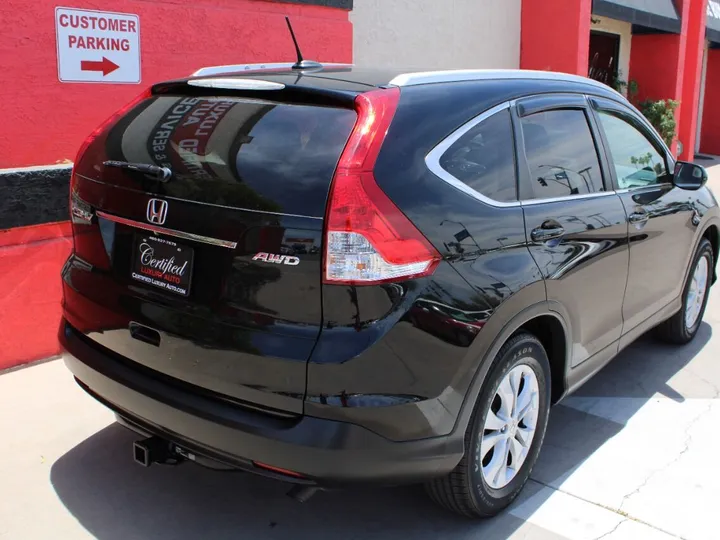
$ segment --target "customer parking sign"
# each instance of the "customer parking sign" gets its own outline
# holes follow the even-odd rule
[[[58,79],[63,82],[140,83],[141,77],[140,44],[139,35],[140,29],[138,16],[134,14],[95,11],[60,7],[56,7],[55,12],[58,67]]]

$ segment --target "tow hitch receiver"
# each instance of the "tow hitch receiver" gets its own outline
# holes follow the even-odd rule
[[[153,463],[172,465],[176,465],[182,461],[183,457],[173,450],[170,443],[158,437],[151,437],[141,441],[135,441],[133,444],[133,458],[135,462],[145,467],[149,467]]]

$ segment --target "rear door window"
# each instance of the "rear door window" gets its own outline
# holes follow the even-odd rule
[[[508,110],[503,110],[482,121],[472,128],[449,147],[439,160],[440,167],[453,177],[487,198],[501,202],[511,202],[517,199],[514,141],[510,114]]]
[[[544,111],[521,118],[525,152],[530,173],[531,186],[529,199],[544,199],[588,194],[605,191],[597,152],[585,112],[578,109]]]

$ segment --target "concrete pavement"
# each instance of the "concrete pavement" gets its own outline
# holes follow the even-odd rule
[[[131,461],[133,434],[114,424],[112,415],[77,388],[61,362],[55,361],[0,376],[0,431],[6,439],[0,450],[0,539],[97,538],[108,540],[182,538],[359,538],[530,538],[534,539],[669,538],[660,528],[690,538],[713,538],[701,532],[705,517],[693,528],[689,517],[713,516],[706,511],[712,495],[713,476],[700,467],[709,462],[704,454],[718,447],[705,440],[689,440],[707,424],[720,421],[720,405],[709,410],[711,388],[702,379],[713,376],[703,365],[711,359],[696,345],[676,356],[646,341],[612,365],[580,395],[553,410],[545,449],[532,481],[512,510],[493,520],[475,523],[446,513],[429,502],[419,488],[373,489],[319,494],[303,506],[285,497],[285,485],[248,475],[217,473],[189,464],[174,468],[155,466],[144,470]],[[704,326],[699,344],[709,347],[710,326]],[[667,516],[663,505],[682,504]],[[654,371],[655,363],[667,366]]]
[[[720,466],[716,457],[720,444],[720,289],[714,287],[701,330],[693,343],[681,348],[663,346],[645,337],[630,347],[572,397],[553,409],[544,448],[530,484],[509,511],[492,520],[477,522],[460,519],[433,506],[418,488],[374,489],[319,494],[303,506],[284,497],[285,485],[243,474],[222,474],[193,466],[140,468],[131,461],[132,434],[113,423],[112,415],[77,388],[61,362],[55,361],[0,375],[0,539],[97,538],[107,540],[182,538],[329,538],[496,539],[507,538],[558,539],[720,539],[720,529],[715,518],[720,499]],[[720,166],[711,169],[713,190],[720,194]]]

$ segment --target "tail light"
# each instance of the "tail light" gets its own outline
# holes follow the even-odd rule
[[[398,104],[400,92],[398,88],[376,90],[359,95],[355,102],[358,119],[341,157],[332,183],[326,217],[326,229],[323,282],[329,284],[371,285],[431,275],[440,261],[440,254],[377,185],[373,172],[377,158]]]

